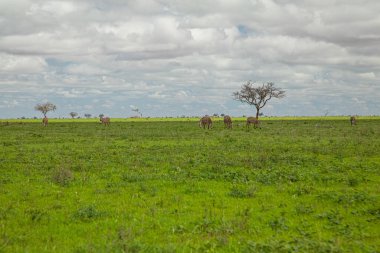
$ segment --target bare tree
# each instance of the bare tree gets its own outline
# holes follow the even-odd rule
[[[255,106],[256,110],[256,118],[257,120],[260,114],[260,109],[264,107],[271,98],[277,98],[281,99],[281,98],[285,97],[285,91],[279,88],[274,87],[274,83],[270,82],[263,84],[259,86],[249,80],[248,82],[242,85],[241,90],[233,93],[234,99],[244,103]]]
[[[137,113],[140,114],[141,119],[142,118],[142,114],[137,107],[133,107],[135,108],[132,108],[132,112],[133,111]]]
[[[55,111],[57,107],[53,104],[49,102],[42,104],[38,104],[35,106],[35,110],[39,111],[43,113],[44,117],[46,117],[47,112],[51,111]]]
[[[78,114],[77,112],[71,112],[69,113],[72,118],[76,117]]]

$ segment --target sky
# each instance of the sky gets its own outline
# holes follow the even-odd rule
[[[249,80],[258,84],[270,82],[286,91],[286,97],[282,99],[273,99],[261,110],[265,116],[346,115],[380,115],[380,0],[199,0],[186,1],[172,0],[75,0],[59,1],[37,0],[0,0],[0,118],[41,117],[41,113],[33,109],[37,103],[51,102],[57,106],[57,111],[47,113],[51,117],[70,117],[69,112],[77,112],[82,118],[85,113],[95,116],[102,114],[112,117],[129,117],[137,115],[136,108],[145,117],[156,117],[197,116],[217,113],[238,116],[255,114],[255,108],[234,100],[232,94]]]

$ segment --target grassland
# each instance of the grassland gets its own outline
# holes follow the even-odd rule
[[[224,129],[222,122],[216,122],[212,130],[199,129],[195,121],[140,120],[112,122],[110,127],[104,127],[93,120],[56,120],[45,128],[34,121],[0,121],[0,252],[380,252],[380,118],[360,119],[357,126],[351,127],[346,119],[265,119],[261,129],[244,130],[243,121],[236,122],[233,130]]]

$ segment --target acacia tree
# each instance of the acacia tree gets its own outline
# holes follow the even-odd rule
[[[51,111],[55,111],[57,107],[53,104],[49,102],[47,102],[43,104],[38,104],[35,106],[35,110],[39,111],[43,113],[44,117],[46,117],[47,112]]]
[[[281,99],[281,98],[285,97],[285,91],[279,88],[275,87],[273,82],[269,82],[260,86],[250,81],[242,85],[241,90],[233,93],[234,99],[243,103],[247,103],[250,105],[255,106],[256,110],[256,118],[257,120],[260,114],[260,109],[264,107],[271,98],[277,98]]]
[[[133,111],[141,115],[139,116],[142,117],[142,113],[140,111],[137,107],[133,108],[132,107],[132,111]]]
[[[76,112],[70,112],[70,116],[73,118],[77,116],[79,114]]]

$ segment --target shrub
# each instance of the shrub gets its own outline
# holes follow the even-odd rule
[[[98,210],[97,209],[94,205],[91,204],[80,208],[74,213],[73,217],[82,221],[89,221],[97,218],[102,216],[104,214]]]
[[[25,213],[29,216],[30,220],[34,222],[38,222],[42,220],[46,215],[47,217],[47,215],[46,211],[37,209],[28,209],[30,210],[26,210]]]
[[[359,180],[357,178],[351,177],[349,178],[348,178],[347,182],[348,186],[352,187],[356,187],[359,183]]]
[[[229,196],[237,198],[250,198],[254,197],[255,194],[257,190],[256,187],[252,186],[248,187],[246,186],[242,186],[234,185],[231,189],[229,193]]]
[[[51,178],[54,183],[59,185],[62,186],[67,186],[74,178],[72,171],[63,167],[61,167],[56,169],[52,172],[52,174]]]

